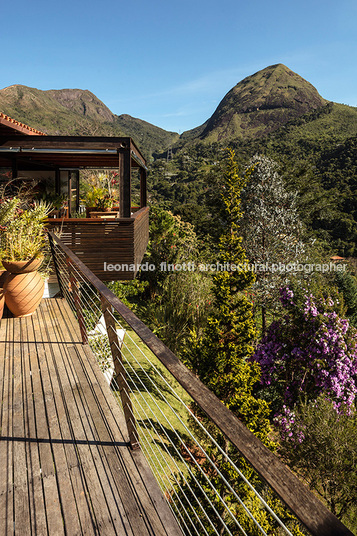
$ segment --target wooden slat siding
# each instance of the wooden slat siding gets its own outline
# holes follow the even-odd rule
[[[149,208],[145,207],[135,212],[131,218],[121,218],[117,220],[74,219],[58,220],[47,220],[49,228],[57,228],[61,230],[61,241],[71,249],[101,281],[123,280],[135,279],[136,271],[104,271],[104,263],[135,265],[135,267],[140,264],[147,247],[149,236]]]
[[[137,265],[141,263],[147,248],[149,235],[149,214],[148,209],[144,211],[138,211],[134,224],[134,263]]]
[[[54,240],[72,260],[85,277],[100,293],[122,317],[161,362],[172,374],[198,405],[236,447],[262,478],[292,511],[313,536],[354,536],[295,475],[290,471],[288,467],[257,438],[246,427],[190,370],[186,368],[170,349],[152,333],[150,329],[103,284],[67,247],[63,245],[58,237],[52,235]]]

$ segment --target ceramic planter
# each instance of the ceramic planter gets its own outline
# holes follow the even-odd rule
[[[4,284],[5,298],[6,305],[15,317],[22,317],[32,315],[40,303],[43,296],[45,283],[43,279],[37,271],[42,262],[43,258],[35,258],[27,261],[15,261],[9,262],[3,261],[3,264],[9,273]]]
[[[7,271],[0,271],[0,320],[2,319],[5,302],[5,292],[3,288],[3,286],[6,280],[8,273]]]
[[[5,269],[9,272],[13,274],[27,273],[30,272],[37,271],[41,265],[43,261],[43,257],[35,257],[29,260],[21,261],[7,261],[3,260],[2,263]]]

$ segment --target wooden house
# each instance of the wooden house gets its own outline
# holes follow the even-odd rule
[[[50,228],[59,230],[63,242],[103,281],[133,279],[147,247],[149,228],[149,210],[147,206],[146,180],[147,174],[146,162],[140,151],[131,138],[127,137],[59,136],[50,136],[10,118],[0,113],[0,171],[13,179],[39,179],[51,185],[54,193],[64,195],[67,200],[67,211],[64,218],[47,221]],[[120,202],[114,214],[99,214],[97,218],[84,218],[72,217],[79,212],[79,176],[82,169],[117,170]],[[131,183],[133,170],[138,171],[140,178],[140,205],[132,208],[132,192]],[[105,268],[109,265],[116,269],[109,271]]]

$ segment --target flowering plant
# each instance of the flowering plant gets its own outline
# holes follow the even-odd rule
[[[103,196],[96,198],[95,203],[95,208],[99,210],[105,210],[106,208],[110,208],[112,207],[114,203],[114,199],[107,194]]]
[[[350,410],[355,400],[357,389],[357,330],[350,325],[348,320],[340,317],[335,310],[335,302],[331,297],[317,298],[306,291],[299,306],[292,290],[288,287],[281,289],[281,302],[287,314],[281,320],[273,322],[255,352],[253,359],[260,364],[262,373],[261,383],[270,393],[276,413],[275,421],[282,433],[282,439],[293,436],[291,425],[294,423],[294,406],[299,403],[313,401],[322,394],[332,402],[336,412]]]

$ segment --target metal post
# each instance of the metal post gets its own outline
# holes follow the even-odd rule
[[[135,418],[134,416],[132,404],[126,385],[126,372],[124,367],[117,333],[114,319],[110,312],[110,304],[102,295],[101,297],[102,311],[105,319],[107,332],[115,369],[115,379],[117,380],[126,423],[129,436],[129,441],[132,449],[136,449],[140,448]]]
[[[145,168],[140,168],[140,208],[146,207],[147,205],[147,172]]]

